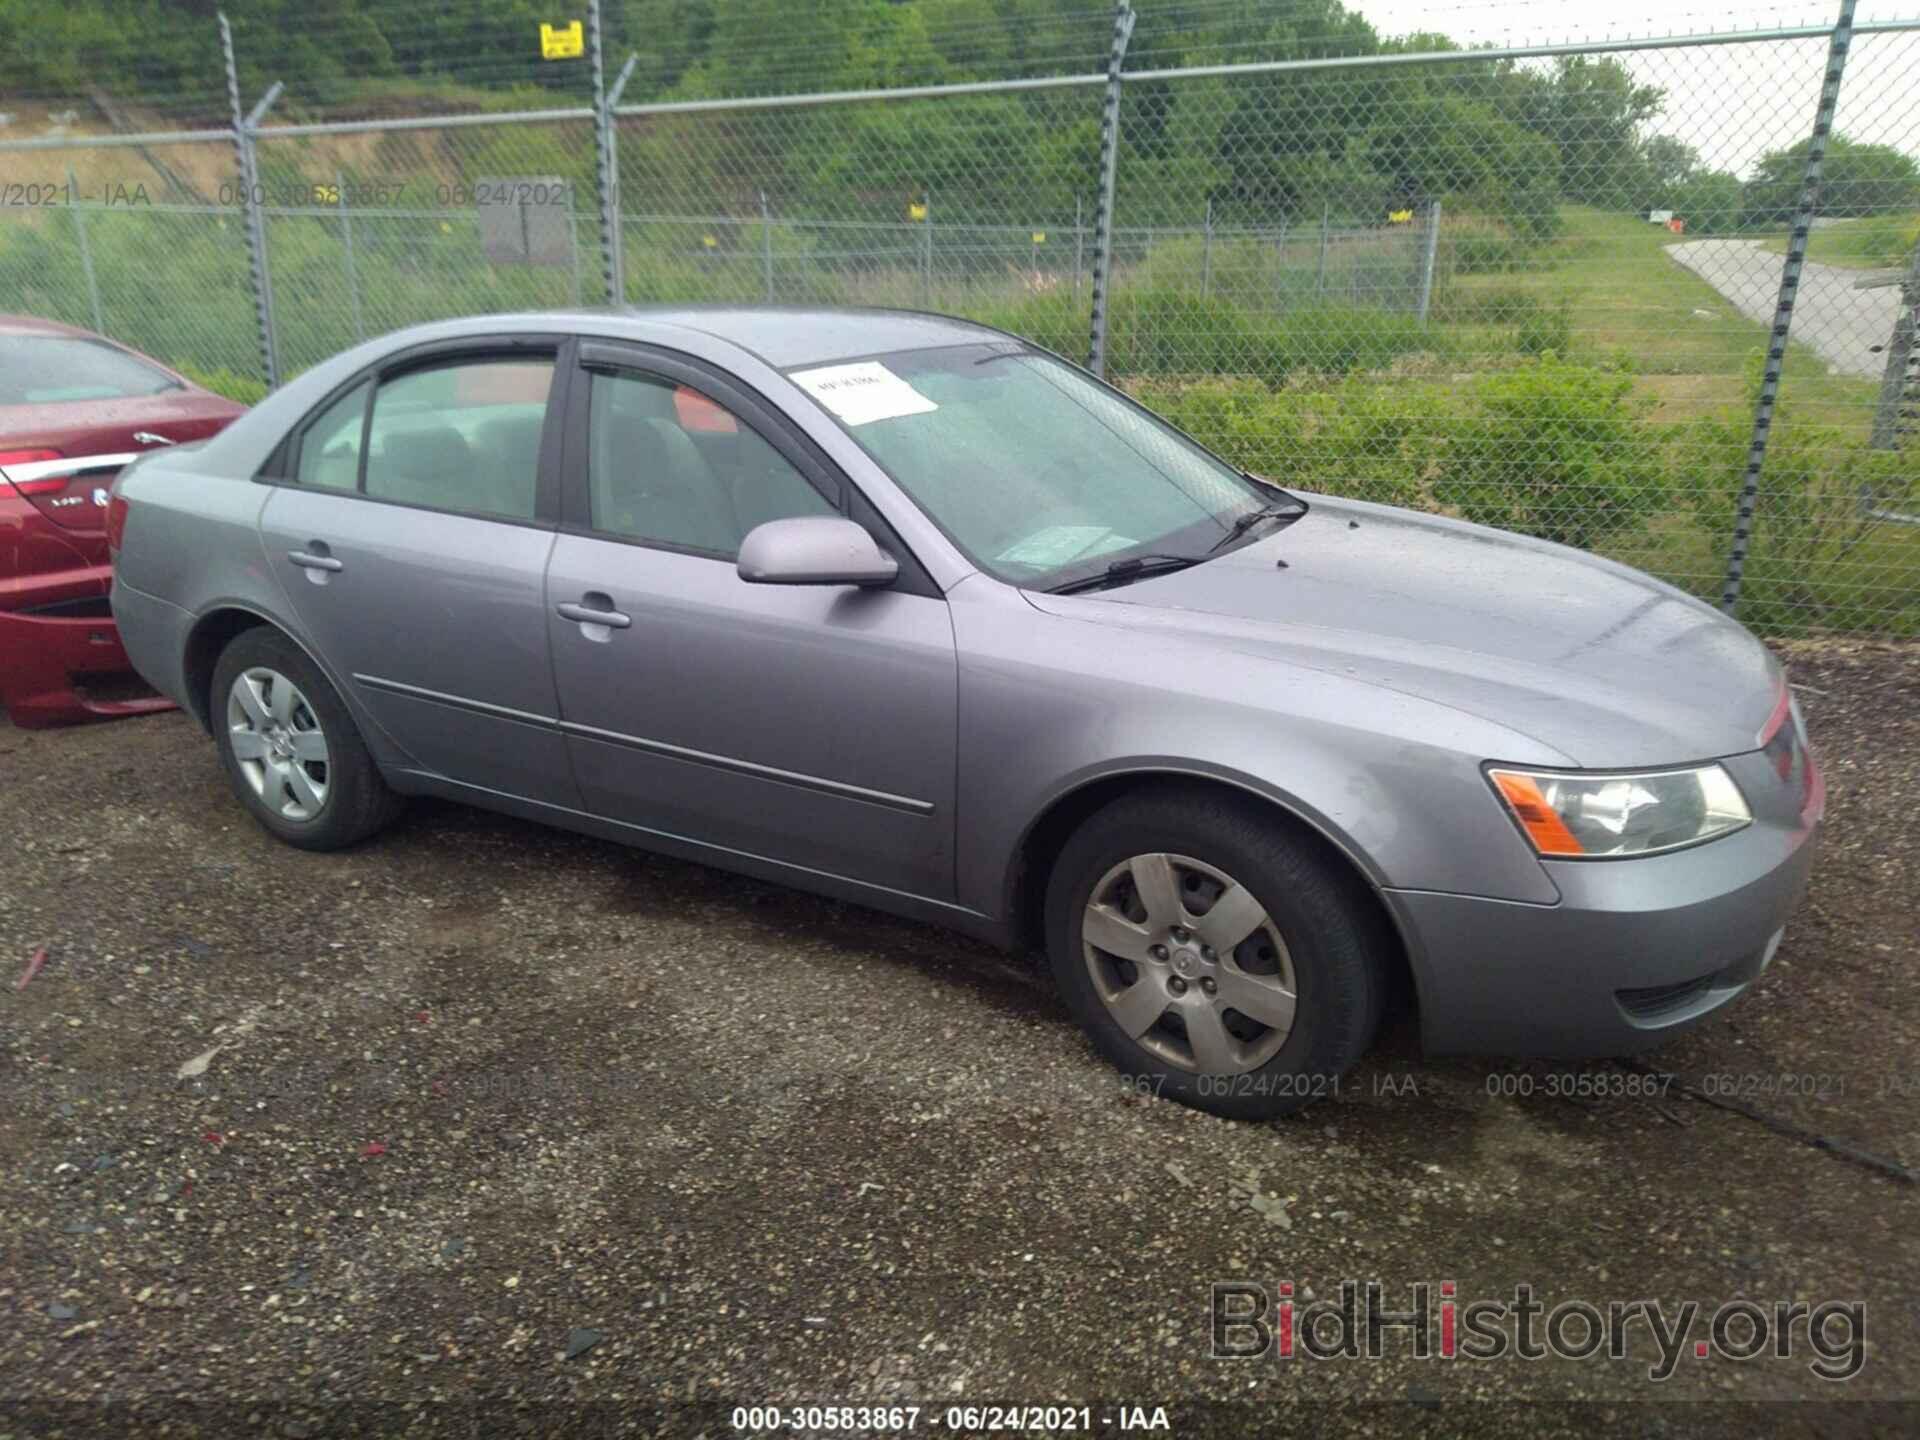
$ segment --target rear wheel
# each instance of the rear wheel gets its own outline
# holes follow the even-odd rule
[[[1102,1053],[1123,1070],[1180,1103],[1235,1118],[1272,1118],[1337,1094],[1341,1078],[1374,1039],[1384,999],[1388,935],[1359,881],[1314,846],[1247,803],[1197,792],[1165,791],[1124,798],[1091,817],[1068,843],[1053,869],[1047,900],[1048,952],[1060,990]]]
[[[401,804],[379,774],[341,700],[310,658],[280,632],[264,626],[242,632],[227,646],[214,670],[209,707],[222,764],[236,794],[264,827],[289,844],[313,850],[334,850],[355,844],[392,821]]]

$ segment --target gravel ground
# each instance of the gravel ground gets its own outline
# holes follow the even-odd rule
[[[1882,1407],[1920,1397],[1920,1191],[1875,1165],[1920,1165],[1920,1007],[1908,978],[1920,925],[1920,649],[1852,642],[1795,648],[1789,659],[1831,787],[1831,825],[1808,902],[1754,995],[1648,1063],[1680,1077],[1653,1098],[1618,1093],[1644,1075],[1613,1065],[1424,1061],[1402,1028],[1333,1099],[1275,1127],[1232,1124],[1125,1092],[1091,1052],[1033,969],[941,932],[676,862],[454,807],[420,805],[389,835],[347,855],[313,856],[274,844],[232,802],[204,737],[181,715],[57,732],[0,732],[0,1433],[123,1431],[140,1412],[224,1434],[392,1433],[421,1418],[480,1434],[586,1427],[731,1435],[734,1403],[913,1403],[934,1431],[951,1405],[1022,1401],[1091,1405],[1094,1430],[1117,1429],[1127,1405],[1167,1406],[1174,1433],[1239,1433],[1272,1425],[1477,1433],[1911,1433],[1920,1411]],[[1300,1303],[1373,1278],[1404,1308],[1416,1282],[1457,1283],[1459,1299],[1621,1300],[1865,1302],[1863,1365],[1844,1383],[1818,1379],[1803,1336],[1791,1358],[1682,1357],[1664,1382],[1644,1328],[1624,1358],[1419,1360],[1400,1334],[1382,1359],[1210,1359],[1210,1282],[1292,1283]],[[1687,1095],[1725,1089],[1796,1136]],[[14,983],[39,943],[50,957],[29,984]],[[1553,1094],[1572,1075],[1600,1093]]]

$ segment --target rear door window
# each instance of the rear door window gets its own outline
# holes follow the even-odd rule
[[[370,497],[430,508],[522,519],[535,518],[541,438],[555,366],[553,359],[489,358],[464,360],[406,372],[379,384],[374,394],[363,465],[365,494]]]

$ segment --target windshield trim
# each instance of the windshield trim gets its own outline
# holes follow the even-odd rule
[[[850,439],[863,455],[971,566],[1013,588],[1040,593],[1105,572],[1111,564],[1146,554],[1187,553],[1196,565],[1220,557],[1262,537],[1257,529],[1226,548],[1212,551],[1205,542],[1220,536],[1229,522],[1209,516],[1177,530],[1081,561],[1071,561],[1053,570],[1022,577],[1011,576],[977,553],[859,438],[858,427],[848,425],[795,377],[813,370],[900,357],[968,350],[985,350],[982,360],[1004,357],[1050,362],[1093,384],[1166,435],[1219,469],[1242,489],[1252,508],[1265,508],[1276,494],[1305,507],[1304,501],[1270,481],[1255,479],[1125,392],[1055,352],[1011,334],[973,340],[824,359],[783,367],[780,373],[826,420]]]

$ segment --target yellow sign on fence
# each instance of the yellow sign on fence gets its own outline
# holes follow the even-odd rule
[[[1389,212],[1388,219],[1390,224],[1411,224],[1413,213],[1411,209],[1403,209]]]
[[[540,25],[541,58],[548,60],[556,60],[580,57],[584,51],[583,23],[577,19],[559,27],[543,21]]]
[[[1032,233],[1032,243],[1036,245],[1046,242],[1046,232],[1042,231],[1036,231]]]

